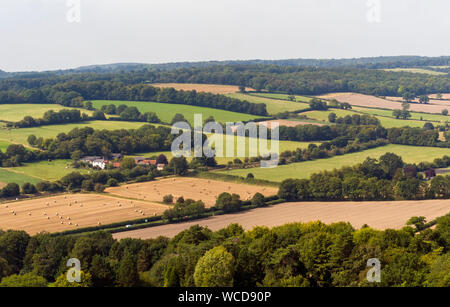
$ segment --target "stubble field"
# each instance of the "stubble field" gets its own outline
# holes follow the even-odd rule
[[[246,200],[252,197],[258,192],[266,196],[275,195],[279,189],[272,187],[266,187],[254,185],[241,184],[195,178],[183,178],[177,177],[141,183],[130,184],[106,189],[105,191],[113,196],[116,195],[122,197],[140,199],[155,202],[161,202],[164,196],[169,194],[173,195],[175,199],[181,196],[185,199],[202,200],[207,208],[214,205],[216,201],[216,197],[220,194],[224,192],[239,194],[242,200]]]
[[[394,201],[372,202],[309,202],[285,203],[265,208],[260,208],[235,214],[216,216],[210,218],[189,222],[154,227],[131,231],[118,233],[113,236],[117,239],[128,238],[137,238],[146,239],[161,236],[172,237],[194,225],[205,226],[214,231],[224,228],[233,223],[240,224],[244,229],[249,230],[256,226],[262,226],[273,227],[283,225],[287,223],[320,221],[324,223],[348,222],[357,229],[366,224],[373,228],[382,230],[389,228],[399,229],[404,226],[408,219],[414,216],[425,216],[428,221],[444,215],[450,212],[450,203],[446,200],[427,200],[423,201]]]
[[[5,203],[0,204],[0,227],[4,230],[12,229],[25,231],[32,235],[43,231],[50,232],[58,232],[73,229],[112,223],[117,222],[137,219],[161,214],[169,206],[142,201],[129,200],[120,198],[95,194],[68,194],[56,196],[32,199],[28,200]]]

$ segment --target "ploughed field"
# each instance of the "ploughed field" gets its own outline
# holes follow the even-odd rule
[[[31,234],[35,234],[43,231],[50,232],[58,232],[78,228],[108,224],[122,221],[133,220],[162,214],[169,206],[143,201],[131,200],[108,196],[95,194],[67,194],[57,196],[38,198],[27,200],[11,202],[4,202],[0,204],[0,229],[6,230],[10,229],[19,230],[23,230]]]
[[[239,91],[239,87],[234,85],[207,84],[182,83],[156,83],[150,85],[154,87],[165,88],[173,88],[176,90],[190,91],[194,90],[198,92],[207,92],[215,94],[225,94],[234,93]],[[254,91],[254,89],[246,87],[246,91]]]
[[[318,96],[319,98],[328,99],[335,99],[341,102],[346,102],[352,105],[366,107],[380,108],[396,110],[394,109],[402,109],[401,102],[394,101],[380,98],[373,96],[355,93],[329,93],[329,94]],[[448,108],[444,105],[424,104],[410,103],[410,111],[422,112],[429,113],[436,113],[440,114],[442,110]]]
[[[283,225],[287,223],[320,221],[324,223],[348,222],[357,229],[366,224],[373,228],[382,230],[389,228],[400,229],[412,216],[425,216],[428,221],[444,215],[450,212],[450,202],[446,200],[425,200],[423,201],[394,201],[372,202],[307,202],[285,203],[264,208],[260,208],[233,214],[216,216],[205,219],[195,221],[159,226],[113,234],[116,239],[129,238],[137,238],[146,239],[161,236],[172,237],[194,225],[206,226],[214,231],[224,228],[233,223],[241,224],[247,231],[256,226],[262,226],[273,227]]]
[[[162,202],[164,196],[171,194],[176,199],[181,196],[185,199],[202,200],[208,208],[215,204],[217,196],[224,192],[239,194],[242,200],[247,200],[251,198],[258,192],[266,196],[276,195],[278,188],[271,187],[232,183],[205,179],[176,177],[178,178],[170,178],[141,183],[130,184],[117,187],[107,188],[105,191],[110,194],[128,198],[140,199],[155,202]]]

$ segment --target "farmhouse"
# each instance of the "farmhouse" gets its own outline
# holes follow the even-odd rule
[[[101,169],[105,169],[106,165],[109,161],[102,159],[97,159],[93,161],[92,161],[91,165],[94,167],[97,167]]]
[[[102,157],[98,156],[86,156],[84,157],[79,160],[80,162],[84,162],[92,164],[95,160],[102,159]]]

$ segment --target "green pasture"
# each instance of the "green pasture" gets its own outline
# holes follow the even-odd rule
[[[21,185],[28,182],[35,184],[43,180],[40,179],[35,177],[33,177],[24,174],[18,173],[11,171],[11,168],[5,169],[7,168],[0,168],[0,183],[16,183],[20,185]]]
[[[14,129],[0,128],[0,141],[13,142],[24,144],[28,144],[27,140],[28,136],[33,134],[38,137],[49,138],[55,137],[62,132],[66,133],[76,128],[90,127],[101,130],[103,129],[107,130],[126,129],[135,129],[144,125],[146,123],[138,122],[110,121],[87,121],[85,122],[69,124],[51,125],[37,127]]]
[[[169,123],[171,122],[175,114],[179,113],[184,115],[187,121],[193,124],[194,114],[202,114],[204,120],[212,115],[217,122],[231,122],[248,121],[264,117],[254,115],[234,112],[218,109],[194,106],[177,104],[150,102],[119,101],[100,100],[92,101],[93,105],[96,109],[100,109],[103,105],[112,104],[118,106],[123,104],[124,105],[137,107],[141,113],[150,112],[155,112],[161,121]]]
[[[44,113],[50,110],[59,111],[63,109],[70,109],[72,110],[77,108],[70,108],[55,104],[0,104],[0,120],[12,122],[16,122],[22,120],[26,116],[31,116],[36,119],[37,118],[43,118]],[[93,111],[89,111],[84,109],[77,109],[84,113],[91,115]]]
[[[289,111],[289,112],[307,109],[309,106],[307,103],[303,103],[284,100],[280,100],[262,97],[257,97],[257,96],[240,93],[234,93],[232,94],[227,94],[226,96],[242,100],[245,100],[252,103],[262,103],[266,104],[268,114],[272,115],[283,112]]]
[[[289,96],[291,96],[287,94],[273,93],[261,93],[257,92],[259,93],[249,93],[249,95],[259,97],[274,99],[283,100],[288,100],[289,102]],[[304,96],[298,95],[293,95],[295,98],[296,102],[303,102],[307,103],[311,101],[313,99],[312,98]]]
[[[300,114],[305,115],[309,118],[322,121],[329,123],[328,118],[329,113],[335,113],[339,117],[344,117],[348,115],[361,114],[360,112],[350,110],[334,109],[330,109],[326,111],[310,111]],[[407,126],[414,127],[422,127],[425,123],[424,121],[410,120],[404,120],[392,118],[381,116],[374,116],[378,118],[382,126],[386,128],[401,127]]]
[[[230,161],[233,161],[236,157],[243,161],[246,157],[250,157],[250,146],[257,149],[256,151],[256,155],[261,155],[269,153],[276,149],[278,145],[280,153],[288,150],[292,151],[298,148],[306,149],[310,143],[308,142],[280,141],[273,141],[268,140],[267,147],[265,145],[260,151],[260,141],[257,139],[253,139],[246,137],[240,137],[234,136],[234,150],[230,156],[227,156],[227,141],[226,136],[217,134],[209,136],[209,139],[213,148],[218,149],[218,144],[222,144],[223,153],[221,157],[216,157],[217,164],[226,164]],[[171,151],[162,151],[160,152],[154,152],[138,153],[133,156],[153,157],[157,157],[158,155],[163,154],[170,160],[173,156]],[[237,148],[238,141],[245,146],[245,151],[243,155],[239,154]],[[230,147],[233,143],[233,139],[231,139]],[[189,161],[193,158],[191,157],[187,160]],[[321,143],[313,143],[318,145]]]
[[[441,115],[425,113],[414,112],[410,112],[411,116],[412,117],[408,120],[420,120],[422,117],[422,120],[426,122],[427,121],[440,122],[445,123],[446,121],[450,121],[450,116]],[[392,110],[380,109],[371,108],[357,107],[353,107],[352,110],[363,113],[387,117],[392,117],[393,119],[393,114],[392,116],[393,111]]]
[[[235,170],[221,171],[221,173],[237,176],[246,177],[248,173],[252,173],[256,179],[267,180],[275,182],[280,182],[289,178],[298,178],[296,179],[310,178],[311,174],[326,170],[338,169],[345,166],[351,166],[364,161],[367,157],[378,158],[382,155],[388,152],[394,153],[402,157],[404,161],[408,163],[431,162],[436,158],[442,157],[445,155],[450,155],[450,149],[429,147],[397,145],[390,144],[382,147],[375,148],[360,152],[337,156],[325,159],[320,159],[312,161],[308,161],[279,166],[271,169],[263,168],[239,169]]]

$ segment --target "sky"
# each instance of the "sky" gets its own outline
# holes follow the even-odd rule
[[[73,68],[86,65],[130,62],[139,63],[160,63],[188,61],[306,58],[345,58],[398,55],[410,55],[433,56],[450,55],[450,0],[444,0],[118,0],[0,0],[0,71],[36,71]]]

